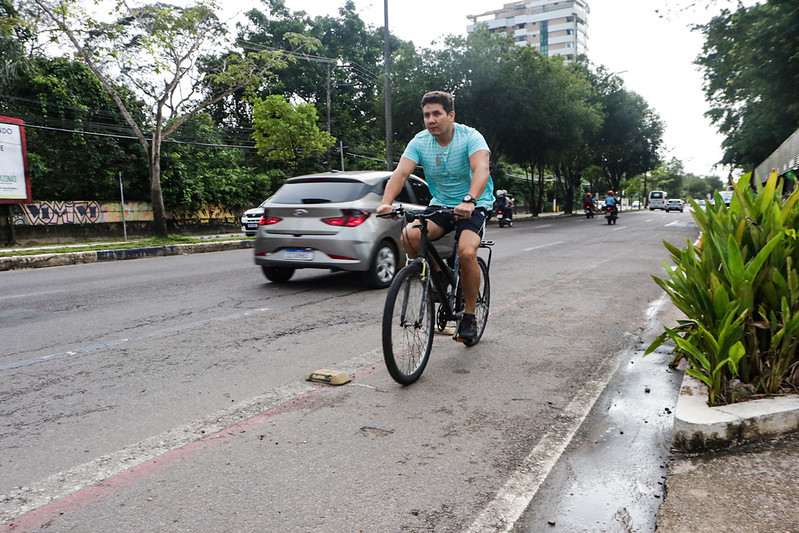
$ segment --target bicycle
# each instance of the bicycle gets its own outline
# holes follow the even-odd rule
[[[412,212],[401,207],[379,216],[385,217],[402,216],[407,224],[418,220],[421,234],[417,259],[408,260],[406,265],[396,276],[389,288],[383,313],[382,336],[384,359],[390,375],[398,383],[408,385],[419,379],[429,360],[436,327],[443,332],[451,320],[457,323],[453,338],[457,339],[461,319],[464,313],[464,301],[460,281],[460,264],[458,254],[458,240],[454,242],[452,254],[447,262],[429,241],[427,225],[429,218],[435,213]],[[493,241],[481,240],[479,248],[488,250],[488,262],[482,256],[477,259],[481,274],[476,310],[477,336],[470,342],[464,342],[468,347],[476,344],[482,337],[489,314],[490,292],[489,268],[491,261]],[[438,277],[430,275],[434,265],[438,266],[450,289],[445,288]],[[443,208],[435,212],[443,212],[455,216],[452,208]],[[434,297],[439,303],[438,310],[435,309]]]

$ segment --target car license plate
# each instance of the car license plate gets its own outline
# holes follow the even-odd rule
[[[308,261],[312,261],[314,256],[314,250],[309,250],[287,249],[284,255],[285,259],[290,260]]]
[[[247,225],[246,223],[246,228],[249,229],[257,229],[258,225],[257,223],[248,223]]]

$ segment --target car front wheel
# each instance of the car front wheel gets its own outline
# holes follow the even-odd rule
[[[381,289],[389,286],[396,275],[398,258],[397,253],[392,243],[388,241],[382,241],[379,245],[371,263],[370,268],[367,272],[366,283],[370,288]]]
[[[265,276],[268,280],[273,282],[280,283],[287,282],[293,275],[295,269],[291,268],[279,267],[274,267],[266,266],[262,265],[262,270]]]

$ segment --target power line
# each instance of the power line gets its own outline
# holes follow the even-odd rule
[[[23,128],[39,129],[52,131],[101,137],[128,140],[139,140],[134,136],[128,136],[116,134],[108,134],[96,132],[91,132],[83,130],[68,129],[24,124]],[[164,139],[163,142],[176,144],[189,145],[201,147],[218,148],[238,149],[257,150],[258,146],[236,145],[232,145],[208,143],[181,141],[173,139]],[[373,157],[347,152],[346,155],[355,158],[364,159],[384,163],[386,160]]]
[[[128,140],[138,140],[138,137],[118,134],[110,134],[80,130],[70,129],[24,124],[24,128],[40,129],[44,130],[79,134],[100,137]],[[233,145],[182,141],[168,138],[161,142],[169,143],[189,145],[205,147],[224,148],[251,149],[257,149],[257,146]]]
[[[339,67],[349,67],[362,75],[375,81],[379,81],[382,77],[365,67],[345,58],[342,58],[343,64],[339,65],[339,59],[300,52],[289,51],[278,48],[268,46],[250,41],[238,40],[238,44],[245,50],[249,49],[256,51],[270,51],[279,52],[291,57],[302,60],[330,64],[334,64]]]

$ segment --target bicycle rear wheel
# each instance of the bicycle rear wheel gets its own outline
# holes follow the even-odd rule
[[[385,303],[382,328],[383,353],[388,372],[396,382],[405,385],[415,382],[421,375],[428,361],[434,336],[434,307],[430,293],[423,299],[425,281],[422,277],[422,264],[412,263],[401,270],[390,286]]]
[[[489,271],[487,265],[482,257],[478,257],[477,259],[481,274],[481,280],[476,303],[476,308],[475,313],[477,329],[477,335],[473,341],[464,343],[468,346],[475,345],[481,338],[485,329],[489,313],[490,295],[490,286]]]

